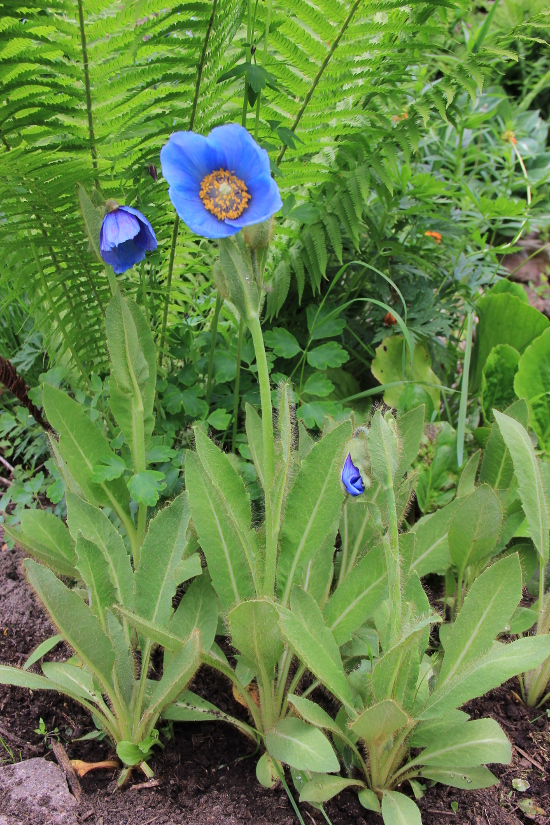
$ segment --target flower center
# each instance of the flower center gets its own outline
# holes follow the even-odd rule
[[[220,220],[233,220],[239,217],[247,207],[251,197],[244,182],[228,171],[221,168],[212,172],[203,178],[199,195],[206,209],[213,214]]]

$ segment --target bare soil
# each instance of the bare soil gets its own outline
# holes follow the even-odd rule
[[[293,825],[298,821],[283,789],[264,790],[255,778],[256,757],[249,742],[225,723],[210,722],[201,724],[174,724],[172,737],[152,761],[155,782],[140,788],[145,778],[137,774],[127,788],[117,791],[115,771],[92,771],[81,780],[83,793],[78,815],[79,821],[88,825],[235,825],[246,822],[261,825]],[[424,825],[441,825],[452,822],[479,825],[517,825],[521,823],[550,823],[550,788],[547,782],[550,764],[550,739],[547,710],[529,711],[516,698],[517,685],[513,681],[466,707],[473,717],[492,716],[503,726],[515,747],[512,765],[492,768],[502,781],[498,787],[472,792],[460,791],[437,785],[428,789],[420,802]],[[90,718],[76,703],[52,693],[0,686],[0,758],[7,762],[48,754],[53,759],[47,739],[34,732],[42,718],[48,731],[55,730],[71,758],[97,762],[111,756],[107,743],[73,741],[93,728]],[[20,564],[22,552],[4,547],[0,553],[0,663],[22,665],[31,651],[44,639],[54,632],[28,585]],[[362,808],[353,792],[345,792],[324,806],[332,825],[381,825],[381,817]],[[229,685],[218,675],[204,668],[192,687],[232,715],[242,715],[243,709],[234,701]],[[300,806],[305,823],[321,823],[326,821],[320,812],[305,804]],[[524,799],[531,799],[541,813],[529,816],[518,807]],[[513,790],[512,779],[526,779],[531,786],[523,793]],[[69,657],[69,650],[59,645],[50,656],[58,660]],[[407,785],[401,792],[411,793]]]

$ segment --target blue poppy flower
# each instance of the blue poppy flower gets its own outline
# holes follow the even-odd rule
[[[207,138],[191,131],[173,133],[160,154],[163,174],[169,185],[169,195],[179,217],[196,234],[213,239],[234,235],[244,227],[266,221],[283,206],[276,182],[271,178],[269,157],[244,128],[236,124],[227,124],[213,129]]]
[[[144,259],[146,250],[151,251],[157,249],[157,241],[152,226],[142,213],[135,209],[127,206],[120,206],[112,201],[107,204],[109,210],[104,217],[101,228],[99,238],[101,256],[106,263],[112,266],[115,273],[120,274],[131,268],[135,264]]]
[[[341,478],[345,488],[353,496],[357,496],[365,492],[365,487],[361,475],[357,467],[353,463],[349,452],[342,470]]]

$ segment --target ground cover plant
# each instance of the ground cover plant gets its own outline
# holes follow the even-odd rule
[[[531,230],[546,232],[549,162],[544,105],[544,8],[507,27],[497,1],[481,14],[458,4],[273,3],[230,0],[166,6],[58,0],[29,9],[14,1],[2,4],[0,75],[5,102],[0,134],[7,172],[2,182],[3,305],[11,308],[0,324],[2,381],[10,393],[1,418],[5,537],[26,551],[25,575],[58,632],[35,648],[23,668],[0,664],[0,683],[63,693],[91,712],[89,736],[115,748],[122,787],[138,767],[150,779],[156,748],[165,746],[174,723],[225,723],[254,743],[257,780],[268,790],[282,784],[300,823],[307,803],[327,819],[324,803],[353,789],[361,805],[390,824],[421,822],[418,801],[430,782],[465,790],[488,788],[499,781],[486,765],[510,763],[513,751],[504,730],[491,718],[471,718],[460,707],[514,678],[523,705],[544,710],[549,698],[548,488],[547,317],[530,305],[523,287],[503,277],[502,259]],[[506,71],[514,48],[537,56],[529,81]],[[216,705],[199,688],[214,671],[227,691]],[[68,662],[48,660],[60,640],[73,650]],[[421,580],[427,575],[440,577],[440,599]]]

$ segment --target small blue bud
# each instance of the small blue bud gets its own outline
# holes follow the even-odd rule
[[[106,263],[112,266],[115,273],[120,274],[131,268],[135,264],[144,259],[146,250],[151,251],[157,249],[157,241],[152,226],[142,213],[135,209],[127,206],[120,206],[111,200],[107,205],[109,210],[103,220],[99,236],[100,252],[103,259]]]
[[[349,452],[342,470],[341,479],[347,491],[353,496],[361,495],[365,490],[364,484],[360,473],[357,467],[353,463]]]

